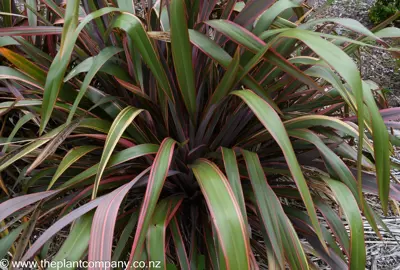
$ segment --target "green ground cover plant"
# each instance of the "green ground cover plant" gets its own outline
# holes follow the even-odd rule
[[[398,0],[378,0],[372,7],[369,12],[369,16],[372,22],[376,24],[378,24],[384,21],[388,18],[399,12],[400,8],[400,1]]]

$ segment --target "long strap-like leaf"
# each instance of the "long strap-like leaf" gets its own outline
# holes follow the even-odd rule
[[[356,202],[350,190],[343,184],[341,182],[330,179],[324,179],[331,189],[337,199],[340,206],[343,211],[350,226],[350,234],[351,238],[350,245],[350,260],[349,265],[350,269],[365,269],[366,261],[366,254],[364,236],[364,230],[363,225],[362,218],[360,213]]]
[[[187,109],[191,116],[193,121],[195,120],[196,106],[196,91],[194,79],[194,70],[192,60],[192,51],[189,39],[188,28],[186,18],[186,9],[184,0],[172,0],[170,6],[171,46],[174,66],[180,89]]]
[[[63,228],[78,218],[87,213],[98,206],[102,198],[98,198],[74,210],[60,219],[47,229],[34,243],[28,250],[20,261],[25,261],[33,257],[46,242],[50,239]],[[53,191],[47,191],[50,192],[55,192]]]
[[[88,153],[98,148],[97,146],[85,145],[86,146],[81,146],[71,149],[65,156],[59,165],[58,164],[57,170],[53,176],[52,180],[50,182],[47,189],[49,190],[54,184],[61,175],[75,162]]]
[[[277,260],[283,270],[285,264],[284,262],[285,254],[292,269],[308,269],[308,265],[307,258],[303,249],[300,241],[291,224],[283,210],[280,202],[270,186],[269,186],[259,159],[257,154],[243,150],[242,152],[244,157],[251,182],[260,216],[260,220],[263,224],[264,228],[268,235],[267,241],[269,242]]]
[[[262,99],[253,92],[248,90],[234,91],[232,94],[236,95],[243,99],[271,135],[276,141],[282,150],[289,167],[289,168],[299,190],[313,225],[315,231],[323,246],[326,246],[318,220],[313,202],[311,197],[309,188],[304,177],[285,128],[277,113]]]
[[[135,236],[130,255],[129,264],[140,255],[151,219],[167,175],[171,162],[174,151],[174,147],[176,143],[172,138],[166,138],[161,145],[151,168],[150,176],[148,182],[146,192],[142,204]]]
[[[161,262],[159,267],[165,270],[167,265],[166,238],[166,228],[180,206],[182,202],[182,196],[176,196],[174,197],[170,197],[163,200],[158,203],[153,215],[151,222],[152,225],[149,227],[147,235],[147,251],[148,257],[150,261],[157,261]]]
[[[141,56],[148,67],[149,67],[160,86],[162,91],[166,94],[171,101],[175,101],[174,100],[170,84],[165,71],[160,61],[159,56],[153,46],[139,18],[131,14],[127,13],[124,13],[118,16],[114,22],[113,27],[122,29],[127,32],[127,33],[132,40],[132,45],[139,51]]]
[[[110,261],[114,236],[114,229],[118,211],[123,199],[132,187],[146,174],[147,174],[150,168],[148,168],[138,175],[133,180],[110,193],[100,202],[93,219],[88,256],[90,261]]]
[[[62,86],[65,73],[67,68],[77,39],[80,33],[87,24],[92,20],[111,12],[120,11],[116,8],[104,8],[90,14],[83,19],[78,26],[78,14],[80,3],[78,0],[72,0],[68,2],[64,20],[64,24],[61,44],[60,49],[52,63],[46,78],[45,90],[43,96],[42,117],[41,121],[40,132],[43,132],[50,118],[59,92]]]
[[[153,154],[157,153],[159,146],[154,144],[143,144],[135,146],[123,150],[111,156],[108,163],[107,162],[106,169],[128,161],[142,156]],[[66,188],[78,183],[95,175],[99,168],[99,163],[87,169],[81,173],[72,178],[60,186],[60,188]]]
[[[57,194],[60,191],[44,191],[46,192],[42,192],[31,194],[25,195],[10,199],[0,204],[0,222],[13,213],[21,209],[22,208],[53,195]]]
[[[223,258],[227,269],[250,269],[249,258],[250,253],[248,235],[240,208],[233,192],[229,185],[228,181],[216,165],[205,159],[199,159],[192,167],[193,172],[199,184],[206,201],[212,217],[212,220],[217,232],[219,243],[221,247],[223,255],[221,259]]]
[[[96,197],[99,184],[103,173],[105,169],[115,147],[127,127],[131,124],[134,119],[142,110],[132,107],[128,106],[128,107],[121,111],[120,113],[114,121],[109,131],[105,144],[102,156],[99,165],[95,181],[95,185],[93,189],[92,200]]]

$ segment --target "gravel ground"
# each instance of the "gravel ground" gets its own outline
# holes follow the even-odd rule
[[[356,61],[361,67],[361,71],[363,79],[368,79],[374,81],[383,88],[389,90],[389,104],[392,106],[400,106],[400,63],[396,63],[392,56],[387,52],[382,50],[370,48],[362,48],[360,52],[360,57]],[[321,0],[309,0],[308,2],[316,11],[313,16],[316,18],[337,17],[354,19],[360,22],[369,28],[373,27],[373,25],[370,21],[368,15],[369,10],[376,0],[337,0],[333,1]],[[346,30],[338,28],[338,33],[346,34]]]

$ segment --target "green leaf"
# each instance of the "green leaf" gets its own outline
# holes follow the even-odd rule
[[[42,116],[40,130],[42,133],[50,118],[52,112],[59,92],[62,87],[63,82],[63,78],[69,63],[74,47],[76,41],[83,28],[92,20],[111,12],[120,10],[116,8],[104,8],[87,15],[78,26],[78,14],[80,3],[79,1],[70,1],[67,6],[60,49],[53,60],[46,79],[45,90],[43,97]]]
[[[260,223],[262,222],[265,230],[268,234],[268,238],[267,240],[271,245],[280,268],[284,268],[284,254],[279,225],[278,209],[276,209],[277,205],[274,199],[275,195],[274,193],[268,184],[263,171],[259,160],[257,154],[243,150],[242,152],[247,165],[247,169],[252,185],[260,215]]]
[[[320,126],[329,127],[337,130],[356,139],[359,137],[359,132],[353,127],[347,123],[338,119],[334,117],[323,115],[304,115],[285,121],[284,124],[287,129],[300,129]],[[365,138],[364,143],[367,149],[373,153],[373,149],[367,139]]]
[[[351,239],[350,248],[350,262],[349,269],[364,269],[366,264],[366,254],[364,238],[364,229],[361,215],[358,208],[357,203],[354,198],[349,189],[343,184],[337,181],[331,179],[325,178],[324,180],[328,185],[333,192],[338,201],[341,208],[345,215],[350,227],[350,233]]]
[[[32,27],[36,27],[37,26],[37,22],[38,20],[36,14],[33,12],[28,8],[27,9],[26,11],[27,13],[29,25]],[[25,6],[27,7],[29,7],[28,6],[34,10],[37,10],[37,1],[35,0],[26,0]],[[35,36],[33,39],[34,43],[35,41]]]
[[[241,211],[246,227],[250,234],[251,230],[248,223],[247,217],[246,206],[240,177],[238,165],[236,157],[234,150],[222,147],[221,149],[225,168],[226,174],[233,192],[238,203],[240,207]]]
[[[2,54],[6,59],[12,63],[20,70],[27,75],[34,79],[42,85],[44,85],[46,78],[46,72],[43,70],[38,66],[28,60],[24,57],[16,53],[15,53],[11,50],[4,48],[0,48],[0,54]]]
[[[291,29],[280,34],[277,38],[282,37],[295,38],[300,40],[305,43],[308,47],[321,57],[325,62],[336,70],[344,79],[349,85],[356,98],[357,111],[355,112],[358,118],[359,130],[364,130],[364,111],[363,90],[361,77],[356,64],[354,62],[345,52],[330,42],[326,40],[314,35],[307,31],[298,29]],[[363,143],[363,132],[359,133],[357,164],[357,181],[359,184],[359,193],[362,197],[362,187],[361,166]]]
[[[28,113],[21,117],[15,125],[12,131],[8,137],[6,141],[6,143],[8,143],[12,141],[14,137],[23,125],[25,125],[25,124],[33,119],[34,119],[35,115],[31,113]],[[6,153],[9,145],[7,144],[6,144],[3,149],[2,152]]]
[[[46,80],[41,116],[40,134],[43,132],[50,118],[59,92],[63,82],[63,77],[67,68],[74,46],[75,41],[74,34],[78,24],[78,12],[80,4],[80,1],[69,1],[66,9],[62,37],[59,51],[57,55],[54,59],[49,70]]]
[[[129,262],[131,263],[133,259],[139,258],[150,223],[153,214],[167,175],[171,162],[176,142],[170,138],[166,138],[162,143],[151,168],[150,176],[147,184],[147,188],[141,208],[137,227],[130,255]]]
[[[231,93],[243,99],[264,126],[276,141],[282,150],[289,167],[289,168],[299,190],[315,231],[322,244],[326,247],[317,217],[309,189],[298,162],[284,125],[275,111],[263,100],[253,92],[248,90],[243,90]]]
[[[25,229],[28,224],[29,223],[23,223],[23,224],[19,226],[15,229],[11,231],[12,232],[8,234],[0,239],[0,258],[3,259],[7,254],[10,249],[14,243],[16,243],[17,238],[20,236],[21,232]]]
[[[207,224],[203,227],[204,229],[204,233],[205,243],[207,248],[207,252],[209,255],[210,264],[214,270],[215,269],[226,268],[226,266],[224,260],[219,259],[224,257],[223,256],[221,257],[221,248],[222,247],[218,246],[219,252],[217,252],[216,244],[218,244],[218,237],[215,232],[215,226],[212,225],[214,224]],[[212,231],[210,227],[212,227]],[[193,257],[192,260],[193,262]],[[220,263],[221,265],[218,264]]]
[[[157,153],[159,146],[154,144],[143,144],[135,146],[123,150],[111,156],[107,164],[106,168],[110,168],[133,159],[143,156]],[[87,169],[81,173],[72,178],[60,186],[60,188],[66,188],[71,186],[84,180],[96,175],[99,168],[99,163]]]
[[[48,191],[52,187],[60,176],[74,163],[82,157],[94,150],[100,148],[96,146],[92,146],[88,145],[90,146],[81,146],[71,149],[65,156],[59,165],[58,164],[57,170],[54,174],[52,180],[51,180],[47,189]]]
[[[242,152],[244,157],[255,197],[255,201],[257,205],[264,228],[268,235],[268,240],[275,254],[277,261],[281,268],[284,268],[285,263],[284,262],[285,254],[288,259],[290,265],[292,269],[307,269],[308,265],[307,258],[303,249],[300,241],[285,213],[284,212],[280,201],[270,186],[269,186],[259,159],[257,154],[243,150]]]
[[[329,22],[332,22],[338,24],[347,28],[353,31],[357,32],[373,39],[377,39],[378,37],[367,28],[358,21],[353,19],[347,18],[323,18],[325,19],[320,19],[308,21],[308,22],[299,26],[299,29],[310,29],[315,26]]]
[[[46,269],[65,269],[63,270],[71,269],[75,269],[75,267],[68,268],[66,264],[62,267],[58,266],[58,265],[62,265],[64,261],[76,262],[83,258],[86,253],[87,249],[89,245],[90,235],[92,223],[94,212],[90,212],[78,218],[74,223],[67,238],[52,260],[52,263],[56,263],[58,267],[50,267]]]
[[[222,100],[229,92],[237,81],[237,75],[240,65],[240,57],[239,50],[237,50],[235,54],[224,75],[219,83],[212,96],[210,102],[210,104],[215,104]]]
[[[138,114],[142,112],[142,110],[129,106],[122,110],[114,121],[108,133],[103,152],[98,168],[95,180],[95,184],[93,190],[92,199],[96,198],[97,194],[98,187],[104,171],[115,147],[122,135],[126,129],[128,127]]]
[[[150,261],[157,261],[161,262],[160,265],[164,270],[167,262],[166,253],[166,228],[172,218],[175,214],[182,202],[182,197],[170,197],[159,202],[156,207],[151,221],[151,225],[148,230],[147,237],[147,253]]]
[[[171,46],[174,65],[179,87],[187,109],[191,116],[193,122],[195,122],[196,106],[196,93],[195,80],[192,58],[192,50],[189,38],[186,16],[186,9],[184,0],[172,0],[169,7],[170,13],[170,18]]]
[[[188,270],[190,269],[190,265],[185,246],[185,243],[178,223],[176,217],[173,217],[171,221],[169,226],[174,242],[175,249],[179,260],[181,270]]]
[[[9,67],[1,66],[0,67],[0,80],[4,79],[21,81],[31,85],[39,88],[41,89],[44,87],[40,83],[28,76],[16,70]]]
[[[144,28],[140,20],[135,16],[131,14],[127,13],[123,13],[116,18],[112,26],[114,28],[120,28],[126,31],[132,41],[132,46],[139,51],[141,56],[148,67],[149,67],[161,88],[172,102],[174,100],[170,84],[164,69],[159,59],[159,57]]]
[[[381,201],[382,208],[385,214],[387,214],[390,185],[390,155],[389,151],[390,145],[389,140],[389,136],[378,107],[371,91],[371,88],[367,82],[363,82],[364,97],[371,120],[372,128],[372,133],[374,148],[375,165],[377,177],[377,181],[379,189],[379,197]]]
[[[94,57],[89,57],[80,63],[69,72],[67,76],[66,75],[63,81],[66,82],[70,80],[80,74],[86,72],[88,72],[92,66],[95,58],[97,56],[92,56]]]
[[[9,14],[12,14],[12,0],[4,0],[2,3],[2,5],[3,11]],[[12,17],[10,16],[4,16],[3,19],[4,22],[3,22],[6,27],[11,27],[12,25]]]
[[[257,21],[257,22],[253,30],[253,33],[258,36],[259,35],[264,31],[268,29],[277,16],[287,9],[291,8],[300,7],[303,1],[299,0],[281,0],[276,2],[261,15]]]
[[[92,129],[93,130],[104,133],[108,133],[110,128],[111,128],[112,123],[106,120],[97,118],[84,118],[80,123],[79,127]]]
[[[24,146],[17,149],[9,153],[5,156],[1,158],[0,159],[0,171],[2,171],[10,165],[16,161],[20,159],[38,148],[48,142],[64,129],[64,126],[61,126],[54,129],[48,133],[42,136],[37,140]]]
[[[396,38],[400,37],[400,29],[396,27],[388,27],[374,33],[375,35],[376,36],[380,38]]]
[[[9,36],[3,36],[5,37],[0,37],[0,47],[10,46],[13,45],[17,46],[20,45],[15,39]]]
[[[115,47],[108,47],[104,49],[94,58],[94,59],[92,64],[82,84],[77,97],[75,98],[74,103],[71,109],[68,117],[67,122],[68,123],[71,121],[75,114],[75,112],[88,87],[92,80],[100,69],[111,57],[120,52],[124,50],[123,49]]]
[[[217,231],[219,243],[222,249],[224,259],[227,269],[250,269],[249,260],[250,249],[249,248],[248,235],[240,208],[226,178],[218,168],[214,164],[207,160],[203,159],[199,159],[191,167],[194,174],[199,184],[207,203],[208,208],[211,214],[213,223]]]
[[[117,0],[118,6],[122,11],[128,12],[134,14],[136,13],[135,9],[135,5],[134,0]]]

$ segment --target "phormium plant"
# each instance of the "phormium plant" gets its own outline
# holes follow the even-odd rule
[[[390,183],[390,169],[399,166],[390,160],[393,145],[400,141],[390,131],[398,126],[399,108],[387,109],[384,95],[373,83],[362,80],[358,69],[351,56],[363,45],[390,50],[395,58],[399,52],[382,39],[400,37],[400,29],[380,26],[370,31],[356,21],[348,19],[305,20],[307,10],[302,1],[291,0],[209,1],[189,0],[142,1],[141,5],[125,0],[69,0],[59,5],[53,0],[1,1],[0,55],[1,129],[0,186],[2,190],[0,209],[1,232],[0,257],[15,261],[50,259],[54,261],[121,261],[159,261],[162,269],[285,269],[307,269],[315,267],[309,256],[321,257],[332,269],[365,269],[366,259],[362,215],[377,233],[384,224],[364,198],[363,191],[378,194],[385,212],[388,208],[389,195],[400,200],[396,186]],[[339,24],[359,34],[357,41],[334,34],[334,24]],[[61,242],[57,236],[62,229],[69,232]]]

